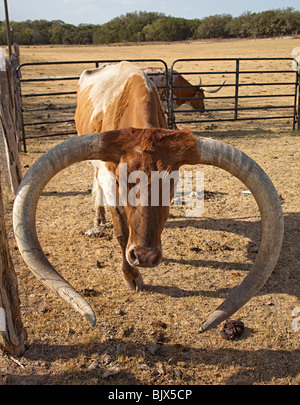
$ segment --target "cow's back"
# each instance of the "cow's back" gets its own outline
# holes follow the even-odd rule
[[[78,85],[78,90],[77,105],[75,117],[77,130],[79,135],[129,127],[145,128],[154,127],[167,127],[166,122],[155,86],[141,69],[130,63],[125,61],[117,64],[106,64],[98,68],[84,71],[81,76]]]

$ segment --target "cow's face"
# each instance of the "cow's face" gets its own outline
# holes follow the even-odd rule
[[[191,106],[196,110],[199,110],[200,113],[204,113],[205,109],[204,102],[204,91],[199,87],[197,87],[195,93],[195,97],[196,99],[190,101]]]
[[[161,261],[162,257],[161,236],[164,226],[169,214],[169,208],[170,200],[174,194],[174,183],[177,171],[177,167],[162,160],[161,152],[153,151],[142,151],[139,147],[135,147],[132,151],[123,156],[116,170],[116,175],[119,197],[120,195],[119,207],[127,224],[129,236],[126,251],[126,258],[129,264],[134,266],[149,267],[156,267]],[[171,173],[175,173],[174,178]]]
[[[194,111],[195,109],[201,113],[205,112],[204,101],[204,93],[203,89],[199,86],[192,86],[190,82],[189,82],[180,75],[174,77],[173,81],[174,87],[173,92],[175,99],[173,104],[173,108],[175,109],[184,104],[190,105]]]

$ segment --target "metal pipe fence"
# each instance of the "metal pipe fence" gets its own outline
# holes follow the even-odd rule
[[[293,129],[299,129],[299,67],[297,61],[291,58],[194,58],[192,59],[177,59],[172,63],[170,71],[170,120],[174,126],[178,124],[202,123],[258,120],[291,119]],[[222,85],[221,95],[215,96],[191,97],[184,98],[175,96],[179,89],[183,89],[190,86],[176,85],[176,77],[181,76],[191,77],[196,75],[214,77],[214,76],[226,78],[226,83]],[[188,111],[188,115],[194,113],[192,118],[186,118],[187,111],[179,108],[175,109],[175,104],[182,101],[188,102],[192,100],[202,100],[205,104],[205,113],[201,110],[193,109]],[[272,68],[275,61],[290,67],[280,70]],[[204,70],[198,69],[191,71],[183,68],[188,65],[190,69],[194,66],[203,66]],[[256,112],[265,111],[263,115],[246,115],[245,112]],[[216,71],[205,69],[207,64],[215,67]],[[253,75],[259,75],[261,80],[253,82]],[[296,68],[292,68],[292,62],[296,63]],[[217,83],[209,87],[221,85],[223,83]],[[254,63],[252,70],[247,66]],[[271,68],[261,69],[264,65]],[[227,68],[219,69],[226,64]],[[211,113],[219,113],[217,117]],[[200,85],[193,85],[195,89]],[[226,102],[224,107],[224,99]]]
[[[195,58],[193,59],[178,59],[173,62],[169,70],[163,59],[128,59],[129,62],[137,63],[147,68],[155,64],[163,68],[162,73],[151,73],[154,75],[163,74],[165,78],[165,85],[161,87],[166,89],[167,96],[164,100],[168,119],[168,127],[173,128],[180,124],[215,123],[223,122],[273,120],[283,119],[292,120],[292,129],[299,129],[300,101],[299,87],[300,83],[298,62],[291,58]],[[76,107],[76,88],[73,83],[78,81],[82,70],[93,67],[97,68],[100,64],[120,62],[122,60],[96,60],[80,61],[69,61],[24,63],[17,68],[20,85],[23,119],[22,142],[24,151],[26,151],[26,139],[75,135],[74,114]],[[196,93],[199,89],[199,84],[192,84],[199,76],[209,82],[217,80],[217,83],[204,85],[206,89],[213,88],[225,82],[219,92],[211,95],[207,92],[198,98]],[[175,104],[184,104],[199,100],[205,103],[205,109],[192,108],[188,110],[181,108],[175,108]],[[54,65],[63,74],[56,76],[48,75]],[[186,79],[185,85],[177,85],[175,79],[180,76]],[[185,96],[184,89],[195,90],[194,96]],[[283,65],[280,69],[274,68],[274,63]],[[260,81],[254,80],[254,75],[259,75]],[[292,68],[292,62],[294,63],[297,68]]]

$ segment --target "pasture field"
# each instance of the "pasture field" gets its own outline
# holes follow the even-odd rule
[[[12,202],[6,197],[6,218],[12,253],[18,278],[22,315],[28,335],[28,351],[17,362],[5,355],[0,357],[0,384],[57,384],[118,385],[147,384],[219,385],[238,384],[263,385],[300,385],[300,332],[296,326],[300,324],[291,312],[298,308],[300,313],[300,209],[299,198],[300,176],[300,140],[298,131],[292,131],[290,122],[256,122],[223,123],[213,126],[192,124],[188,126],[198,135],[216,138],[239,148],[261,165],[273,182],[281,198],[285,221],[285,236],[282,251],[276,268],[262,290],[231,318],[244,321],[245,331],[239,340],[226,341],[219,335],[223,325],[203,334],[198,333],[201,323],[245,277],[255,257],[260,238],[260,217],[253,196],[242,193],[246,188],[230,175],[214,167],[197,166],[189,169],[204,171],[205,197],[203,216],[191,219],[186,217],[186,207],[171,207],[170,216],[163,232],[163,262],[155,269],[142,269],[145,287],[143,293],[128,292],[122,282],[120,267],[120,249],[111,227],[107,227],[99,237],[91,238],[84,233],[93,223],[93,203],[91,194],[93,170],[89,162],[76,164],[57,175],[48,185],[41,196],[37,213],[37,230],[44,251],[53,265],[91,304],[97,316],[97,323],[94,327],[41,285],[24,264],[13,238],[11,220]],[[300,45],[297,39],[259,41],[240,41],[139,45],[75,47],[21,47],[21,62],[34,62],[66,60],[161,58],[169,64],[176,58],[215,57],[290,57],[292,49]],[[62,138],[29,139],[26,153],[20,153],[24,173],[44,152],[62,140]],[[49,75],[61,75],[59,67],[50,67]],[[46,73],[36,66],[36,76]]]

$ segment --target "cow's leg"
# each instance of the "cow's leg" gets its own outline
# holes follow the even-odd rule
[[[94,226],[95,228],[100,227],[104,227],[106,224],[105,210],[104,203],[104,194],[102,189],[98,184],[95,194],[95,209]]]
[[[118,207],[110,207],[112,215],[114,230],[115,235],[121,247],[122,251],[122,263],[121,268],[123,275],[123,279],[126,286],[129,290],[141,291],[143,287],[143,280],[141,274],[137,268],[132,266],[127,262],[126,257],[126,248],[129,234],[128,227],[121,214]]]
[[[102,189],[98,182],[97,177],[98,173],[97,168],[95,168],[95,172],[93,184],[93,189],[92,193],[95,201],[95,205],[94,207],[95,211],[94,220],[94,224],[93,228],[89,229],[86,231],[86,235],[91,236],[95,236],[99,235],[102,231],[105,226],[106,226],[106,222],[104,202],[104,194]]]

